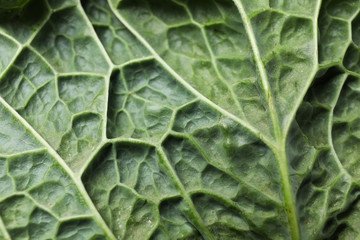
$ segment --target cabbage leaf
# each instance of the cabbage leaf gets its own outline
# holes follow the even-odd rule
[[[3,9],[18,3],[23,7],[19,13],[0,16],[0,239],[134,239],[138,240],[189,239],[223,240],[238,239],[346,239],[360,239],[360,2],[356,0],[54,0],[33,0],[23,6],[24,1],[0,1]]]

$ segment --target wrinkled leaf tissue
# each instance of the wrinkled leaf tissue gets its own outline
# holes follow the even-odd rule
[[[150,239],[154,240],[171,239],[294,239],[359,239],[360,233],[360,2],[356,0],[164,0],[46,0],[30,1],[1,1],[0,34],[0,239]]]

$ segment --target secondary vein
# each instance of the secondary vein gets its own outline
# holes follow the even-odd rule
[[[163,58],[159,56],[159,55],[151,45],[137,32],[114,8],[109,1],[109,5],[112,11],[115,15],[126,28],[145,46],[159,63],[178,81],[188,90],[191,92],[201,100],[208,104],[221,113],[225,116],[237,122],[241,125],[246,128],[257,136],[264,141],[264,143],[268,145],[273,150],[275,147],[274,143],[267,137],[259,132],[259,131],[243,120],[224,109],[219,106],[207,98],[194,88],[187,82],[172,68],[167,64]]]
[[[195,226],[206,240],[215,240],[214,236],[212,234],[205,224],[197,210],[191,198],[187,192],[184,186],[171,165],[162,147],[163,146],[157,146],[157,150],[161,159],[162,159],[170,175],[175,182],[180,191],[183,198],[186,203],[191,211],[191,217],[193,222]]]
[[[6,229],[6,228],[2,219],[0,215],[0,231],[2,234],[5,240],[11,240],[11,238],[9,234]]]
[[[34,137],[43,145],[52,157],[54,157],[60,165],[73,181],[80,193],[83,197],[89,209],[93,215],[95,221],[97,222],[104,232],[110,239],[115,240],[116,238],[103,219],[97,210],[90,198],[85,188],[81,182],[81,179],[76,177],[73,172],[66,163],[41,135],[35,131],[31,125],[14,109],[0,96],[0,103],[27,129],[31,132]]]

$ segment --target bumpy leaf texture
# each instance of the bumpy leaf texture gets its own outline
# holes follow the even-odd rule
[[[0,239],[134,239],[138,240],[187,239],[225,240],[232,239],[360,239],[360,2],[355,0],[42,0],[33,0],[15,16],[0,19]]]

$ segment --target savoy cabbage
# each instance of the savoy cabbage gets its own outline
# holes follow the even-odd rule
[[[171,239],[286,239],[360,239],[360,0],[69,0],[1,1],[1,9],[21,7],[21,11],[10,15],[3,12],[0,21],[0,239],[150,239],[154,240]]]

